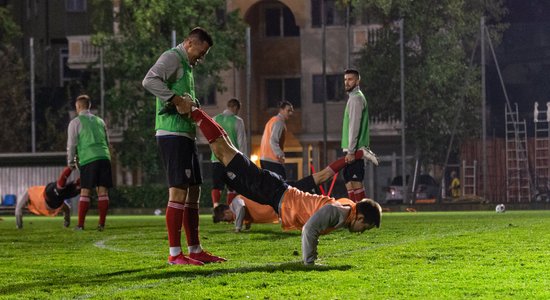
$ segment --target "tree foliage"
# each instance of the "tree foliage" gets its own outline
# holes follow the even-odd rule
[[[244,60],[242,48],[244,44],[244,25],[235,11],[227,13],[219,7],[225,7],[225,0],[181,0],[167,1],[161,0],[143,1],[125,0],[121,1],[120,12],[113,19],[119,23],[119,32],[116,36],[112,32],[112,0],[96,0],[92,3],[99,8],[93,20],[98,33],[94,37],[94,44],[105,47],[106,76],[110,85],[106,92],[107,111],[111,121],[110,126],[123,129],[123,140],[118,147],[119,157],[124,166],[134,169],[142,166],[146,174],[156,174],[158,170],[158,160],[154,134],[154,97],[143,89],[141,83],[148,70],[163,52],[171,47],[171,30],[177,31],[178,45],[192,28],[200,26],[208,30],[213,36],[214,44],[204,62],[195,71],[195,78],[199,98],[213,86],[219,90],[224,90],[224,85],[218,74],[232,65],[240,66]]]
[[[410,1],[372,0],[359,1],[352,1],[352,5],[364,9],[381,20],[384,26],[378,40],[374,43],[366,44],[361,52],[358,62],[362,77],[363,86],[369,99],[369,109],[373,115],[390,116],[400,119],[400,73],[399,28],[398,21],[401,17],[404,21],[406,135],[408,144],[413,144],[423,163],[440,163],[444,162],[456,115],[460,116],[455,135],[458,141],[466,137],[479,136],[481,124],[480,117],[481,96],[479,59],[473,59],[474,64],[470,68],[470,62],[473,52],[479,54],[480,17],[485,15],[487,24],[492,24],[490,32],[494,45],[498,42],[501,33],[506,26],[498,23],[506,12],[502,0],[480,1],[476,0]]]
[[[0,76],[0,117],[0,128],[2,128],[2,134],[0,134],[0,152],[21,152],[29,150],[30,132],[30,124],[29,120],[30,110],[30,103],[26,97],[24,88],[26,80],[26,75],[22,59],[12,44],[13,39],[20,35],[20,29],[12,18],[8,8],[0,7],[0,68],[5,76]]]

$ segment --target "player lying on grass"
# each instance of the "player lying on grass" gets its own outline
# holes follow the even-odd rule
[[[278,217],[270,206],[259,204],[239,194],[230,205],[222,204],[218,205],[214,210],[213,220],[215,224],[221,221],[231,222],[235,222],[235,231],[240,232],[244,224],[248,230],[252,223],[278,223]],[[321,171],[312,174],[296,182],[286,182],[291,186],[305,192],[309,192],[315,189],[319,185],[329,180],[335,174],[346,166],[345,156],[332,163]],[[359,149],[355,154],[355,160],[366,159],[378,165],[377,159],[373,152],[367,149]]]
[[[80,184],[78,178],[76,181],[67,183],[67,179],[71,173],[71,169],[67,166],[61,173],[57,181],[48,183],[46,186],[35,186],[29,187],[27,191],[21,199],[17,203],[15,213],[17,228],[21,229],[23,226],[22,214],[23,216],[23,208],[28,204],[27,209],[35,215],[56,216],[62,209],[64,214],[64,227],[69,227],[71,210],[69,204],[65,201],[80,194]]]
[[[195,107],[193,102],[189,101],[179,102],[176,108],[180,114],[189,114],[209,142],[214,155],[226,166],[227,184],[238,193],[261,204],[270,205],[280,217],[283,229],[288,230],[302,230],[302,257],[305,265],[314,264],[317,257],[317,248],[319,235],[328,233],[335,229],[346,228],[351,232],[362,232],[380,226],[381,208],[378,203],[369,198],[357,203],[345,198],[337,200],[329,197],[311,194],[302,191],[285,183],[281,178],[273,173],[259,168],[233,146],[230,142],[224,130],[203,111]]]

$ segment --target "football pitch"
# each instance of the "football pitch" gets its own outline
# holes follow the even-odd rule
[[[300,232],[283,232],[277,224],[264,225],[254,224],[250,232],[235,234],[230,224],[213,224],[209,215],[201,215],[201,242],[204,248],[229,260],[225,263],[200,266],[171,266],[167,264],[168,247],[164,216],[108,216],[106,231],[96,232],[97,216],[88,216],[85,232],[62,228],[62,218],[25,216],[23,230],[16,230],[13,216],[1,216],[0,228],[0,299],[132,299],[409,299],[413,298],[432,299],[478,298],[483,299],[550,299],[550,211],[510,211],[500,214],[490,211],[478,212],[442,212],[384,213],[381,228],[358,234],[340,230],[321,237],[319,247],[319,266],[309,267],[301,265]]]

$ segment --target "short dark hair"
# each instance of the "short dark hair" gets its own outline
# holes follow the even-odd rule
[[[279,109],[283,109],[287,107],[287,106],[291,106],[292,108],[293,104],[286,100],[281,100],[278,104]]]
[[[189,32],[188,36],[189,38],[193,37],[203,42],[207,42],[210,48],[211,47],[213,46],[213,40],[210,34],[204,29],[200,27],[195,27]]]
[[[360,74],[358,70],[354,69],[346,69],[344,72],[344,74],[353,74],[359,78],[360,76]]]
[[[76,102],[79,102],[83,104],[87,107],[90,108],[91,106],[91,100],[89,96],[85,94],[81,94],[83,95],[79,95],[76,99]]]
[[[364,223],[369,224],[374,224],[378,229],[380,225],[381,215],[382,214],[380,205],[375,201],[371,199],[364,199],[356,204],[356,212],[361,213],[364,217]]]
[[[239,109],[241,108],[241,104],[239,100],[235,98],[232,98],[228,101],[227,106],[230,107],[237,107],[235,108]]]
[[[218,223],[223,220],[224,214],[224,213],[228,208],[229,210],[229,206],[225,204],[220,204],[214,208],[213,211],[213,221],[214,223]]]

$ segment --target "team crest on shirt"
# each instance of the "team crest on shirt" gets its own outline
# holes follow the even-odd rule
[[[189,178],[191,177],[191,170],[190,169],[186,169],[185,172],[185,173],[188,179]]]
[[[235,179],[236,175],[232,172],[229,171],[225,174],[227,174],[228,178],[232,180]]]

